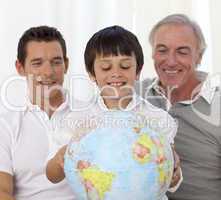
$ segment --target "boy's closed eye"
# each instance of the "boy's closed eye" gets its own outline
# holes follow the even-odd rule
[[[111,69],[111,64],[105,63],[107,64],[103,64],[102,63],[101,68],[103,71],[107,71]]]
[[[129,69],[131,66],[131,64],[123,63],[119,66],[123,69]]]

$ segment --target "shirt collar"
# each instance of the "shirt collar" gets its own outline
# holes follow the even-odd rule
[[[215,94],[216,89],[218,86],[219,80],[217,76],[211,76],[206,73],[207,72],[197,71],[197,77],[198,79],[201,83],[198,87],[202,86],[200,90],[199,94],[192,99],[190,100],[186,100],[178,103],[189,104],[190,104],[194,102],[200,97],[204,98],[208,104],[212,104],[211,103]],[[148,90],[150,89],[154,89],[155,91],[161,95],[166,98],[164,94],[164,93],[159,85],[159,78],[155,78],[152,83],[148,88]]]
[[[27,94],[26,97],[26,107],[25,112],[29,111],[34,112],[44,112],[38,105],[34,104],[30,101],[30,98]],[[67,110],[68,107],[69,109],[69,96],[67,91],[65,89],[64,91],[65,101],[55,110],[54,114],[58,112],[59,112]],[[46,112],[45,114],[47,115]]]
[[[142,98],[136,94],[133,94],[132,99],[129,103],[125,109],[121,109],[121,110],[128,111],[134,110],[138,104],[139,105],[141,102],[142,104]],[[97,99],[97,102],[99,106],[99,108],[103,110],[103,111],[107,111],[112,110],[108,108],[105,104],[103,99],[101,95],[99,95]],[[113,110],[115,110],[114,108]]]

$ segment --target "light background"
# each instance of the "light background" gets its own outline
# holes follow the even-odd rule
[[[67,43],[68,51],[68,56],[70,60],[69,72],[65,84],[67,88],[72,89],[74,97],[83,100],[88,100],[92,93],[90,82],[84,80],[87,76],[84,65],[83,58],[83,54],[86,43],[93,33],[107,26],[118,24],[130,30],[137,35],[143,48],[145,59],[144,69],[141,75],[141,79],[155,76],[151,55],[151,49],[148,42],[148,35],[153,25],[159,20],[169,14],[176,13],[182,13],[186,14],[197,21],[202,28],[207,41],[208,47],[202,63],[199,69],[212,73],[221,73],[220,65],[221,39],[221,12],[221,0],[124,0],[18,0],[0,0],[0,48],[1,62],[0,73],[1,95],[1,101],[9,100],[11,104],[20,105],[24,99],[24,80],[13,80],[17,77],[14,64],[16,59],[16,53],[18,40],[25,30],[33,26],[44,25],[55,26],[61,31]],[[72,81],[77,76],[78,81]]]

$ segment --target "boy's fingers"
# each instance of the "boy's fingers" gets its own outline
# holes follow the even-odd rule
[[[174,171],[172,179],[170,186],[170,187],[174,187],[179,181],[181,177],[180,168],[178,168],[175,170]]]

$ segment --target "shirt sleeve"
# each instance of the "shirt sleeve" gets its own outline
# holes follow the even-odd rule
[[[168,114],[167,115],[168,122],[167,134],[168,140],[170,144],[174,144],[174,139],[176,135],[178,127],[178,122],[172,117]]]
[[[5,172],[10,174],[13,175],[13,170],[12,153],[12,136],[11,131],[7,122],[2,118],[0,118],[0,128],[1,126],[0,135],[0,170],[1,172]]]

